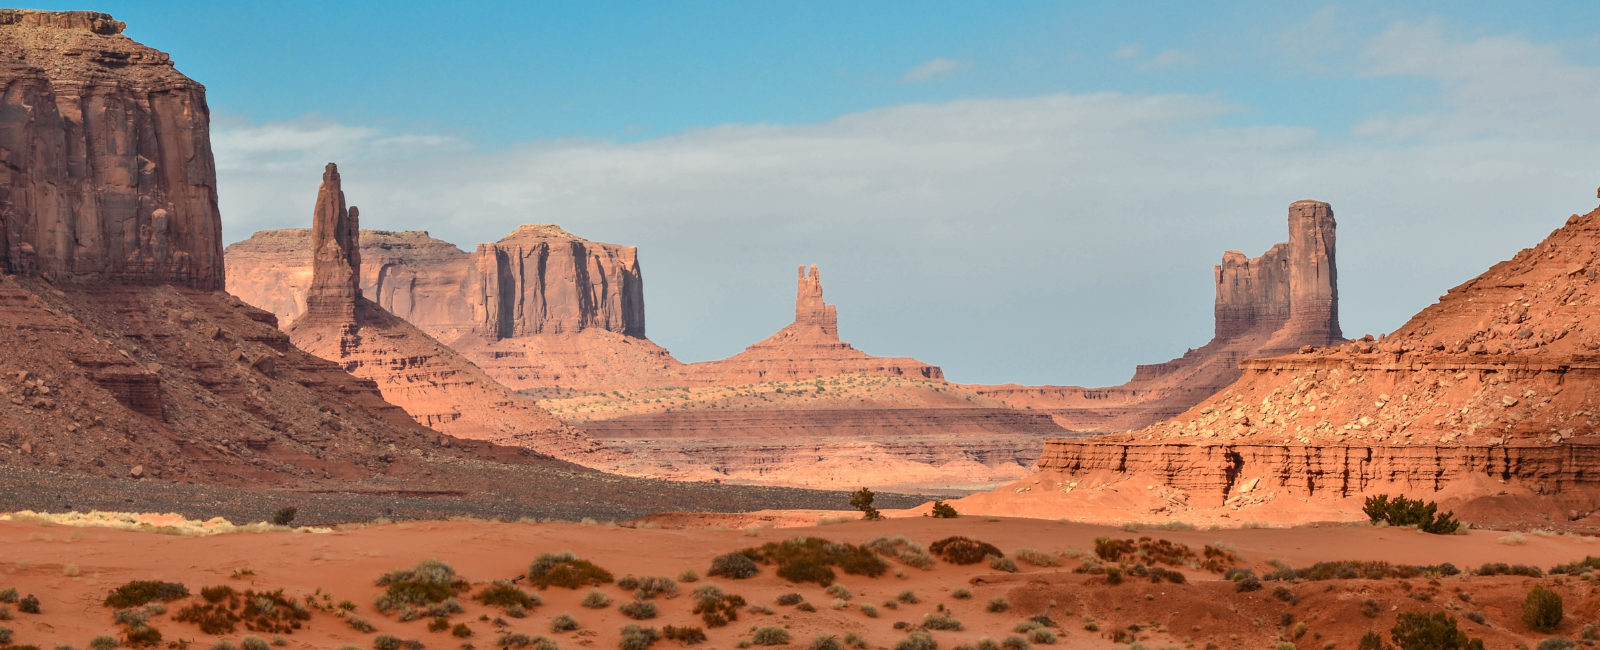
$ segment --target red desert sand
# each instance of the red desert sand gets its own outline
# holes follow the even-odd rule
[[[1075,572],[1093,552],[1097,538],[1169,540],[1199,553],[1208,545],[1238,554],[1238,565],[1264,577],[1284,564],[1302,568],[1333,560],[1383,561],[1397,565],[1454,565],[1465,570],[1488,563],[1531,564],[1546,572],[1555,564],[1581,560],[1598,548],[1591,537],[1508,535],[1479,529],[1458,535],[1428,535],[1411,529],[1327,524],[1275,529],[1129,531],[1087,524],[964,516],[954,519],[911,517],[789,528],[662,527],[443,521],[360,524],[324,529],[192,536],[43,523],[27,519],[0,520],[0,587],[38,598],[40,614],[12,613],[13,644],[85,646],[95,635],[125,636],[103,599],[115,588],[133,579],[181,582],[192,595],[165,603],[165,612],[148,618],[165,642],[184,640],[201,647],[254,634],[270,641],[273,634],[247,631],[241,622],[232,634],[210,635],[172,616],[202,599],[201,589],[225,584],[236,591],[277,592],[295,602],[326,604],[333,614],[313,607],[301,628],[283,636],[291,648],[371,647],[379,634],[420,641],[430,647],[496,647],[503,634],[545,635],[563,647],[616,648],[624,625],[705,627],[693,610],[695,589],[710,583],[772,613],[740,608],[736,622],[706,630],[708,648],[733,648],[763,626],[786,628],[792,646],[806,646],[818,635],[861,635],[871,648],[891,648],[942,610],[962,624],[960,630],[928,630],[941,649],[1011,636],[1020,621],[1045,614],[1057,648],[1102,648],[1137,640],[1149,647],[1260,648],[1298,635],[1297,646],[1352,648],[1369,629],[1386,633],[1402,612],[1446,612],[1468,633],[1496,649],[1546,638],[1521,621],[1522,601],[1535,584],[1553,590],[1564,598],[1566,617],[1554,634],[1575,638],[1600,610],[1591,580],[1576,576],[1419,575],[1407,578],[1264,581],[1258,590],[1243,591],[1217,573],[1183,566],[1167,567],[1186,576],[1184,585],[1129,575],[1113,586],[1105,575]],[[770,565],[748,580],[708,576],[715,556],[802,536],[856,544],[901,535],[923,545],[957,534],[994,544],[1011,558],[1021,549],[1035,549],[1060,566],[1037,566],[1019,560],[1016,574],[990,568],[987,561],[961,567],[938,559],[926,570],[889,558],[887,571],[876,579],[839,572],[837,582],[850,592],[841,603],[818,584],[795,584],[777,576]],[[677,584],[679,596],[654,598],[659,615],[643,622],[625,618],[617,608],[635,598],[614,583],[601,586],[611,604],[596,610],[580,605],[591,588],[537,590],[524,577],[536,556],[570,549],[616,576],[678,576],[692,570],[700,579]],[[449,629],[430,631],[431,617],[403,622],[375,610],[380,575],[431,559],[446,562],[471,585],[457,596],[465,611],[448,616]],[[469,598],[494,580],[511,580],[543,601],[519,619]],[[579,627],[552,633],[551,618],[570,613]],[[777,604],[778,596],[795,592],[815,610]],[[360,633],[340,617],[366,619],[376,630]],[[354,611],[341,615],[337,602],[353,601]],[[451,636],[458,623],[472,632],[470,637]],[[1006,611],[991,611],[994,599],[1005,599]]]

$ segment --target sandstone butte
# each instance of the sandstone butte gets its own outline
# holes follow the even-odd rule
[[[272,315],[226,295],[208,111],[203,87],[178,72],[167,55],[122,36],[123,23],[101,13],[0,10],[0,102],[0,198],[8,207],[0,213],[0,365],[0,463],[108,477],[151,477],[190,482],[269,484],[290,488],[325,480],[374,480],[381,472],[403,477],[416,463],[396,450],[435,450],[445,456],[487,458],[490,445],[440,447],[447,439],[417,424],[367,382],[293,346]]]
[[[529,448],[548,455],[598,469],[638,474],[665,473],[665,469],[645,467],[624,454],[607,448],[550,415],[530,397],[518,394],[495,381],[472,363],[411,324],[363,297],[359,282],[362,266],[358,208],[347,205],[336,165],[330,162],[324,171],[313,214],[312,242],[314,260],[311,284],[305,295],[305,311],[286,329],[293,345],[337,364],[355,376],[373,381],[385,400],[400,407],[420,424],[454,437]]]
[[[1543,241],[1451,290],[1390,334],[1241,362],[1243,376],[1229,387],[1169,420],[1127,433],[1047,443],[1036,475],[995,493],[969,497],[971,509],[1135,520],[1172,518],[1199,523],[1230,519],[1289,522],[1361,518],[1361,498],[1379,493],[1440,501],[1467,520],[1507,526],[1594,526],[1600,488],[1591,469],[1600,459],[1600,324],[1595,308],[1600,302],[1600,209],[1571,217]]]
[[[971,385],[966,388],[1014,407],[1049,413],[1065,428],[1088,432],[1114,432],[1141,428],[1174,416],[1216,393],[1241,377],[1240,361],[1284,354],[1308,346],[1322,346],[1343,340],[1338,320],[1338,296],[1335,257],[1336,222],[1330,204],[1307,200],[1290,204],[1288,214],[1289,241],[1275,245],[1258,258],[1249,258],[1239,251],[1227,251],[1215,269],[1214,338],[1206,344],[1166,363],[1137,366],[1133,379],[1120,386],[1095,388],[1069,386]]]
[[[801,267],[797,273],[796,320],[774,335],[725,360],[684,365],[644,337],[642,277],[635,248],[585,241],[553,225],[525,225],[496,244],[482,244],[472,255],[422,232],[360,231],[361,293],[381,308],[389,308],[503,382],[533,392],[559,380],[561,387],[587,387],[591,390],[553,403],[570,407],[563,416],[606,445],[658,466],[649,475],[811,487],[854,487],[861,483],[907,490],[936,488],[982,489],[1027,475],[1045,438],[1066,434],[1047,415],[1014,409],[944,383],[940,369],[913,359],[872,357],[839,339],[836,308],[824,302],[819,270]],[[227,248],[230,290],[287,320],[307,312],[312,288],[312,230],[262,231]],[[306,342],[296,335],[295,342],[338,360],[336,346]],[[385,396],[415,414],[424,408],[386,390]],[[436,428],[445,419],[418,419]]]

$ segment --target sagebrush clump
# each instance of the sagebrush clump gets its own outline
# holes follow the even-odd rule
[[[1545,589],[1543,585],[1535,585],[1533,589],[1528,593],[1522,606],[1523,613],[1522,620],[1535,630],[1547,633],[1553,632],[1564,618],[1563,600],[1560,594],[1551,590]]]
[[[1397,647],[1401,650],[1482,650],[1483,646],[1481,639],[1469,639],[1466,634],[1458,630],[1455,619],[1442,612],[1425,613],[1417,612],[1405,612],[1398,615],[1396,624],[1391,630],[1391,635]]]
[[[765,626],[755,629],[751,638],[752,642],[758,645],[770,646],[775,645],[785,645],[789,643],[790,639],[790,635],[788,631],[782,627],[772,626]]]
[[[953,564],[968,565],[986,561],[990,556],[1001,556],[1005,555],[998,548],[990,544],[962,536],[953,536],[936,541],[929,546],[929,550],[937,557]]]
[[[724,577],[732,579],[745,579],[753,577],[759,573],[759,568],[754,560],[748,554],[736,552],[714,558],[708,575]]]
[[[538,556],[530,566],[528,577],[529,581],[541,589],[556,587],[575,589],[585,586],[597,586],[613,582],[613,577],[611,573],[587,560],[583,560],[568,549],[559,553],[544,553]]]
[[[876,538],[867,542],[864,546],[883,556],[895,559],[911,566],[922,569],[931,569],[935,559],[928,553],[926,548],[904,536],[890,536]]]
[[[103,602],[104,606],[122,609],[141,606],[154,601],[168,602],[187,597],[191,594],[183,583],[155,581],[130,581],[111,591]]]
[[[376,585],[386,587],[385,592],[375,601],[375,606],[380,612],[391,613],[404,607],[430,608],[436,605],[441,606],[446,613],[458,613],[462,609],[455,599],[456,593],[466,591],[470,586],[468,582],[457,575],[448,564],[436,559],[429,559],[420,562],[410,569],[397,569],[383,575],[376,581]]]
[[[814,538],[799,537],[779,542],[770,542],[759,548],[746,549],[742,554],[764,563],[777,565],[779,576],[796,583],[811,582],[823,586],[831,585],[835,578],[834,566],[848,574],[878,577],[888,570],[888,564],[875,553],[866,547]]]

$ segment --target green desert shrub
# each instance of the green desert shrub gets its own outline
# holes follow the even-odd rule
[[[676,580],[685,583],[690,583],[698,581],[700,577],[697,572],[691,569],[681,571]]]
[[[1015,553],[1016,559],[1031,565],[1043,567],[1053,567],[1061,565],[1061,560],[1056,555],[1039,551],[1035,548],[1018,548]]]
[[[660,634],[654,627],[644,628],[630,624],[623,627],[621,631],[620,648],[624,650],[644,650],[661,638]]]
[[[1571,640],[1559,638],[1548,638],[1543,640],[1536,646],[1536,650],[1576,650],[1577,644]]]
[[[896,596],[895,600],[902,603],[911,604],[915,604],[921,602],[913,590],[903,590]]]
[[[913,631],[895,645],[895,650],[937,650],[937,643],[930,634],[924,631]]]
[[[373,638],[373,646],[375,650],[398,650],[401,646],[401,639],[395,636],[387,634],[381,634]]]
[[[849,502],[851,506],[863,512],[863,518],[869,520],[877,520],[882,519],[880,512],[872,505],[876,495],[870,490],[864,487],[859,490],[851,494]]]
[[[952,536],[935,542],[929,546],[929,550],[937,557],[953,564],[964,565],[976,564],[985,561],[992,556],[1000,556],[1004,555],[998,548],[990,544],[962,536]]]
[[[480,589],[471,599],[491,607],[500,607],[507,608],[515,606],[525,609],[534,607],[542,603],[537,597],[529,594],[508,581],[498,580]]]
[[[1535,585],[1533,589],[1528,593],[1522,606],[1522,620],[1535,630],[1547,633],[1554,632],[1564,617],[1562,596],[1551,590],[1545,589],[1543,585]]]
[[[34,595],[29,594],[18,600],[18,611],[23,613],[36,614],[41,614],[40,601]]]
[[[1380,635],[1375,631],[1370,630],[1362,636],[1358,642],[1358,650],[1388,650],[1389,646],[1385,643]]]
[[[434,558],[420,562],[410,569],[401,569],[392,571],[379,578],[377,585],[386,587],[385,592],[377,599],[375,606],[380,612],[389,613],[407,606],[426,608],[431,605],[453,602],[455,594],[469,588],[468,582],[458,576],[448,564]],[[452,608],[446,608],[459,610],[459,604]]]
[[[559,553],[541,553],[530,566],[528,577],[531,583],[542,589],[557,587],[576,589],[583,586],[596,586],[613,582],[613,577],[609,572],[587,560],[583,560],[568,549]]]
[[[835,583],[836,584],[829,585],[825,590],[826,593],[840,599],[849,601],[853,596],[851,592],[843,585]]]
[[[1399,650],[1482,650],[1482,641],[1477,639],[1469,639],[1466,634],[1458,630],[1455,619],[1442,612],[1425,613],[1417,612],[1405,612],[1398,615],[1396,624],[1391,630],[1391,637]]]
[[[1539,578],[1543,577],[1543,573],[1538,567],[1529,565],[1514,565],[1503,563],[1486,563],[1473,571],[1473,575],[1484,576],[1493,576],[1506,575]]]
[[[1453,512],[1437,514],[1437,503],[1409,499],[1401,495],[1391,501],[1387,495],[1381,494],[1366,498],[1363,510],[1373,523],[1383,522],[1395,526],[1414,526],[1420,531],[1435,534],[1446,534],[1455,533],[1460,523],[1453,520]]]
[[[931,569],[935,559],[927,552],[926,548],[904,536],[890,536],[876,538],[867,542],[864,546],[885,557],[893,558],[908,565],[922,569]]]
[[[992,613],[1002,613],[1008,611],[1011,607],[1009,602],[1003,597],[996,597],[987,603],[986,610]]]
[[[186,586],[181,583],[156,581],[130,581],[111,591],[103,602],[104,606],[116,608],[129,608],[141,606],[154,601],[168,602],[186,597],[190,595]]]
[[[608,606],[610,602],[610,598],[605,592],[598,589],[591,589],[581,602],[581,606],[592,609],[602,609]]]
[[[754,560],[750,556],[743,553],[736,552],[719,556],[713,559],[708,575],[724,577],[732,579],[745,579],[753,577],[759,573],[759,568]]]
[[[866,616],[870,618],[877,618],[879,615],[877,607],[869,603],[864,603],[859,606],[859,610]]]
[[[951,592],[951,597],[958,600],[966,600],[972,598],[972,593],[969,589],[963,588],[957,588]]]
[[[706,627],[720,627],[738,619],[739,610],[747,604],[742,597],[725,593],[714,585],[706,585],[695,590],[693,596],[696,602],[692,612],[700,616]]]
[[[636,599],[643,600],[653,599],[657,597],[674,598],[679,595],[678,583],[672,578],[664,576],[646,576],[637,580],[634,590]]]
[[[780,595],[776,598],[775,602],[781,606],[793,606],[803,601],[803,596],[798,593],[789,593]]]
[[[831,585],[835,578],[833,567],[837,567],[848,574],[878,577],[888,570],[888,564],[868,547],[816,538],[799,537],[777,542],[770,542],[757,549],[747,549],[741,553],[765,563],[776,565],[779,576],[796,583],[811,582],[823,586]]]
[[[111,650],[120,644],[113,636],[101,634],[94,637],[89,641],[88,647],[92,650]]]
[[[954,518],[958,517],[958,513],[955,508],[941,500],[934,502],[930,513],[933,518]]]
[[[566,613],[551,618],[551,630],[555,633],[560,633],[575,630],[579,628],[579,624],[574,617]]]
[[[989,566],[993,569],[1013,573],[1018,572],[1018,567],[1015,561],[1010,558],[1001,556],[992,556],[988,558]]]
[[[864,636],[856,632],[847,632],[844,638],[844,643],[848,646],[860,650],[867,648],[869,644]]]
[[[807,647],[807,650],[843,650],[844,646],[836,635],[829,635],[824,634],[815,636],[811,642]]]
[[[633,601],[619,606],[618,611],[628,617],[637,620],[645,620],[657,617],[657,608],[654,602],[648,601]]]
[[[270,646],[265,640],[260,637],[251,635],[247,635],[241,639],[240,646],[241,650],[270,650]]]
[[[662,635],[665,639],[679,642],[685,645],[694,645],[706,641],[707,636],[702,628],[696,627],[677,627],[669,625],[663,628]]]
[[[961,621],[946,614],[940,613],[931,613],[923,615],[922,626],[928,629],[946,631],[963,629],[963,625]]]
[[[763,626],[754,630],[751,639],[754,644],[763,646],[786,645],[790,642],[790,633],[785,628],[774,626]]]

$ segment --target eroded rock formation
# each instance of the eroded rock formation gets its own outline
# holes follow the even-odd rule
[[[835,306],[824,304],[819,270],[813,265],[808,276],[804,266],[799,269],[795,321],[770,337],[750,346],[743,352],[723,360],[690,364],[682,368],[682,381],[691,385],[726,385],[793,381],[849,375],[871,375],[943,380],[941,368],[909,358],[873,357],[839,339]]]
[[[552,224],[524,225],[496,243],[480,244],[472,254],[422,232],[362,231],[360,253],[365,259],[359,287],[367,298],[453,348],[512,389],[543,388],[588,389],[653,385],[682,364],[645,337],[642,273],[635,247],[585,241]],[[263,231],[228,248],[229,288],[246,300],[291,320],[305,311],[312,259],[309,229]]]
[[[1579,520],[1600,508],[1600,482],[1589,472],[1600,447],[1600,321],[1594,315],[1600,299],[1600,209],[1581,216],[1574,215],[1542,242],[1450,291],[1391,334],[1244,362],[1240,380],[1172,419],[1132,432],[1047,444],[1040,462],[1041,476],[1070,487],[1080,477],[1093,477],[1087,484],[1152,483],[1173,491],[1175,501],[1163,504],[1162,515],[1191,516],[1197,511],[1245,518],[1266,507],[1343,508],[1343,518],[1359,518],[1359,498],[1377,492],[1435,499],[1493,521],[1530,514]]]
[[[1205,345],[1169,362],[1137,366],[1133,379],[1120,386],[1101,388],[1003,385],[970,387],[1019,408],[1026,407],[1051,413],[1066,428],[1085,431],[1120,431],[1139,428],[1176,415],[1240,378],[1239,363],[1245,359],[1280,355],[1308,345],[1319,346],[1342,340],[1338,322],[1335,253],[1336,226],[1331,205],[1317,201],[1299,201],[1288,206],[1289,241],[1275,245],[1260,257],[1249,258],[1239,251],[1227,251],[1215,269],[1214,338]]]
[[[204,87],[178,72],[167,55],[121,35],[124,24],[100,13],[0,10],[0,189],[0,268],[13,273],[41,275],[61,284],[167,284],[209,290],[223,287],[223,262],[214,165],[209,139],[209,116]]]
[[[625,454],[610,450],[551,416],[530,398],[519,395],[497,382],[459,354],[362,295],[359,283],[363,272],[357,207],[346,207],[337,167],[330,162],[324,173],[314,210],[311,247],[315,253],[305,312],[287,330],[295,346],[336,363],[355,376],[374,381],[385,400],[402,408],[422,425],[453,437],[526,447],[548,455],[599,469],[644,472]]]

